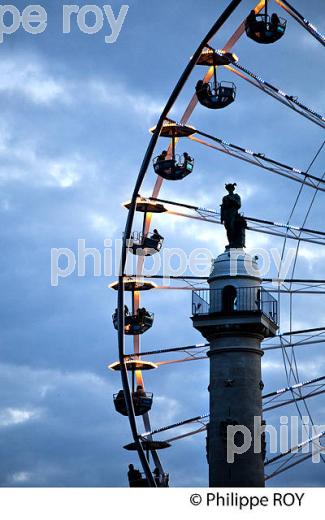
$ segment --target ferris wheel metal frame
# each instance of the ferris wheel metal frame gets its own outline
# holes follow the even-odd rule
[[[287,222],[281,223],[247,217],[248,229],[284,238],[282,253],[283,258],[287,239],[297,240],[296,255],[291,278],[283,281],[279,274],[278,287],[274,290],[274,280],[264,279],[264,283],[273,282],[273,291],[277,293],[279,299],[284,292],[290,295],[290,330],[279,335],[265,346],[264,350],[281,349],[286,374],[287,386],[264,396],[266,405],[264,411],[293,402],[301,418],[303,409],[314,424],[306,399],[325,393],[325,376],[301,382],[295,352],[296,348],[325,341],[325,327],[296,331],[292,330],[292,295],[297,294],[325,294],[325,280],[307,280],[294,278],[300,243],[304,241],[324,245],[325,232],[307,228],[306,223],[317,193],[325,190],[325,178],[312,175],[309,171],[322,146],[305,172],[272,159],[261,153],[226,142],[222,139],[196,129],[188,138],[195,142],[249,163],[273,174],[280,175],[300,184],[300,190]],[[165,474],[157,449],[146,449],[146,441],[153,439],[153,435],[187,424],[199,425],[196,430],[170,438],[170,442],[204,431],[208,420],[208,413],[157,429],[152,429],[148,412],[142,416],[145,432],[139,433],[129,381],[128,363],[138,361],[147,356],[172,352],[184,352],[187,356],[180,361],[188,361],[205,358],[210,344],[202,344],[174,347],[141,352],[139,334],[133,337],[134,352],[125,353],[125,287],[127,282],[146,279],[143,273],[144,255],[137,258],[137,274],[131,275],[125,272],[134,219],[141,187],[150,164],[160,135],[165,123],[174,123],[169,117],[170,112],[196,66],[203,51],[210,48],[211,41],[243,0],[232,0],[200,43],[185,68],[159,117],[143,159],[128,208],[128,214],[122,240],[122,248],[118,280],[113,286],[118,291],[117,304],[118,368],[120,372],[128,419],[133,440],[133,447],[137,452],[149,488],[158,486],[148,463],[149,452],[161,475]],[[325,118],[299,101],[296,97],[289,95],[236,62],[224,66],[232,72],[320,127],[325,128]],[[158,198],[164,179],[158,175],[150,198],[140,200],[147,203],[162,204],[166,212],[175,215],[220,224],[219,214],[212,210]],[[318,442],[325,434],[314,433],[308,440],[265,462],[272,470],[265,476],[267,480],[305,460],[308,456],[301,456],[299,460],[293,460],[306,444]],[[321,44],[325,47],[325,37],[286,0],[274,0],[282,8]],[[296,226],[291,222],[296,204],[305,185],[312,188],[314,192],[302,226]],[[188,283],[185,287],[176,286],[169,289],[184,289],[193,291],[201,287],[202,281],[197,277],[173,277],[177,285],[179,280]],[[225,44],[221,52],[229,53],[235,44],[245,32],[245,19]],[[194,93],[178,125],[186,126],[198,102],[198,96]],[[149,211],[144,218],[143,235],[148,234],[152,217]],[[260,13],[269,0],[260,0],[254,7],[255,14]],[[142,371],[133,369],[133,375],[139,384],[144,385]],[[203,79],[204,84],[209,82],[215,72],[215,67],[211,66]],[[132,294],[134,308],[139,309],[140,295],[136,289]],[[169,157],[176,143],[174,139],[167,152]],[[284,393],[291,393],[291,398],[280,400]],[[157,364],[168,364],[174,361],[162,361]],[[156,289],[167,289],[156,285]],[[149,278],[163,278],[159,276]]]

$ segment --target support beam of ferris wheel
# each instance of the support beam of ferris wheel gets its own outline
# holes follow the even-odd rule
[[[210,418],[209,414],[204,414],[202,415],[191,418],[166,426],[141,434],[141,438],[145,438],[153,435],[167,431],[190,424],[195,423],[202,423]],[[325,388],[323,390],[311,393],[301,397],[292,398],[292,399],[285,401],[263,408],[263,413],[292,403],[310,398],[316,396],[321,395],[325,393]],[[194,435],[203,431],[207,429],[206,424],[204,424],[199,430],[195,430],[191,432],[186,433],[186,436]],[[172,439],[168,439],[167,443],[168,442],[180,439],[184,437],[184,435],[181,435]],[[287,455],[290,451],[281,455]],[[325,434],[323,431],[322,435]]]
[[[325,393],[325,389],[314,391],[313,391],[307,394],[298,397],[296,396],[290,399],[285,400],[263,408],[263,412],[271,411],[271,410],[297,402],[301,401],[305,401],[307,399],[321,395]]]
[[[275,339],[282,342],[277,344],[269,343],[267,339],[263,345],[263,351],[286,348],[294,346],[303,346],[321,343],[325,342],[325,338],[321,335],[325,333],[325,327],[309,329],[304,330],[293,331],[279,335]],[[200,352],[209,348],[211,344],[207,343],[201,343],[189,345],[183,345],[174,347],[155,349],[141,352],[142,357],[171,353],[192,351],[196,350]],[[130,353],[125,355],[125,359],[129,360],[139,357],[139,353]],[[288,336],[296,336],[302,336],[302,339],[298,338],[295,342],[291,340],[284,340]]]
[[[213,144],[194,135],[187,138],[209,148],[253,165],[271,173],[278,175],[320,191],[325,191],[325,181],[320,177],[315,176],[296,168],[270,158],[263,153],[254,151],[228,142],[218,137],[213,136],[204,132],[198,131],[196,133],[217,144]]]
[[[226,141],[221,138],[195,128],[195,132],[186,138],[210,148],[254,165],[267,171],[284,177],[321,191],[325,191],[325,179],[311,174],[295,167],[293,167],[277,160],[269,157],[263,152],[257,152],[239,145]],[[211,141],[217,145],[214,145],[197,137],[198,135]],[[171,123],[175,123],[175,121],[169,118],[165,120]]]
[[[325,294],[325,280],[320,280],[296,279],[295,278],[282,280],[280,279],[264,279],[265,287],[271,292],[275,293],[277,292],[285,294]]]
[[[288,455],[294,452],[297,452],[301,450],[309,444],[319,440],[325,436],[325,431],[323,431],[313,436],[302,442],[280,454],[273,457],[274,458],[268,459],[265,463],[265,465],[270,465],[274,463]]]
[[[196,422],[201,423],[209,418],[209,414],[203,414],[168,425],[148,432],[144,432],[140,437],[146,437],[150,435],[154,435],[160,433],[183,426],[189,424]],[[296,389],[299,387],[307,387],[315,384],[316,383],[320,383],[325,380],[325,376],[321,376],[321,377],[306,381],[293,386],[280,389],[270,393],[263,396],[263,399],[266,399],[270,397],[283,395],[285,393]]]
[[[309,21],[295,8],[286,0],[275,0],[278,5],[280,6],[288,13],[307,31],[317,40],[325,47],[325,36],[319,32],[316,26]]]
[[[288,295],[292,294],[303,295],[325,294],[325,280],[292,279],[265,278],[263,281],[263,287],[267,289],[270,294],[281,294]],[[155,285],[153,289],[156,290],[173,290],[190,291],[202,289],[207,289],[206,285],[200,286],[196,284],[194,288],[192,285],[181,286],[177,285],[170,285],[170,280],[174,281],[179,280],[183,281],[190,280],[199,280],[206,281],[206,277],[181,275],[183,276],[169,276],[168,274],[160,275],[149,275],[143,274],[140,279],[160,279],[168,281],[168,285]],[[139,276],[134,274],[125,276],[129,280],[139,280]],[[289,288],[286,284],[290,284]]]
[[[266,81],[259,76],[242,66],[238,62],[231,65],[225,65],[226,68],[265,93],[271,96],[294,111],[313,122],[319,126],[325,129],[325,118],[312,109],[308,107],[299,101],[298,100],[297,96],[290,95]]]
[[[325,331],[325,327],[317,327],[319,328],[301,330],[297,331],[293,330],[287,333],[280,334],[271,341],[277,341],[278,343],[269,342],[269,340],[266,340],[263,345],[263,351],[278,349],[287,349],[294,347],[298,347],[311,346],[317,344],[324,343],[325,339],[324,335]]]
[[[170,348],[144,352],[140,353],[142,357],[147,357],[152,355],[165,354],[173,352],[183,352],[187,353],[194,352],[183,358],[164,361],[157,361],[156,366],[164,366],[192,361],[207,360],[208,358],[207,353],[209,349],[209,345],[203,347],[201,346],[192,345],[192,346]],[[294,347],[310,347],[324,343],[325,343],[325,338],[318,338],[302,341],[282,343],[276,345],[264,346],[261,351],[266,352],[272,350],[281,350],[285,349],[288,350]],[[131,360],[140,358],[137,352],[125,355],[125,360]],[[198,350],[198,352],[194,351]]]
[[[325,232],[320,230],[315,230],[269,220],[254,218],[256,217],[244,216],[248,224],[247,229],[254,232],[287,238],[298,241],[302,241],[321,245],[325,245]],[[159,198],[154,198],[150,197],[148,200],[160,203],[165,204],[164,211],[167,214],[222,225],[220,218],[220,213],[212,209],[208,209],[193,205]],[[178,211],[167,207],[169,206],[183,208],[191,211]]]
[[[297,458],[297,456],[291,456],[293,457],[289,460],[293,460],[293,462],[285,465],[278,470],[275,471],[269,475],[265,475],[265,481],[266,481],[284,472],[301,463],[309,459],[313,456],[313,453],[309,453],[303,457]],[[322,446],[319,450],[315,450],[314,453],[321,453],[323,450]]]

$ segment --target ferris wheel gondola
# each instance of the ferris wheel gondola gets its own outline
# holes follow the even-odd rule
[[[174,122],[166,122],[161,129],[160,136],[164,137],[171,138],[172,142],[172,152],[171,157],[168,156],[168,152],[164,151],[154,159],[153,164],[155,173],[166,180],[181,180],[193,172],[194,165],[194,159],[190,157],[188,153],[184,152],[182,159],[178,154],[176,156],[175,149],[176,139],[183,137],[188,137],[194,134],[196,130],[193,127],[179,124]],[[154,132],[155,128],[150,131]]]
[[[276,42],[284,35],[286,28],[286,20],[280,17],[274,12],[270,17],[268,14],[268,0],[265,0],[265,8],[264,13],[256,14],[253,8],[251,11],[245,21],[245,30],[248,37],[258,43],[263,44],[270,44]]]
[[[218,82],[216,72],[217,66],[227,65],[235,63],[239,60],[236,55],[230,52],[218,51],[209,47],[203,51],[197,63],[199,65],[213,67],[213,80],[210,82],[204,82],[203,80],[199,80],[196,85],[196,95],[201,105],[211,109],[219,109],[224,108],[232,103],[236,97],[236,87],[234,83],[225,81]]]
[[[130,315],[126,313],[125,318],[124,333],[127,335],[139,335],[144,333],[152,327],[154,320],[154,314],[149,312],[144,308],[138,310],[138,312]],[[117,308],[112,318],[115,330],[118,330],[118,315]]]

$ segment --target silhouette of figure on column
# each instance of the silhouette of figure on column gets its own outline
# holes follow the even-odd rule
[[[224,225],[227,233],[228,243],[225,249],[236,248],[245,248],[245,232],[247,225],[245,218],[237,211],[241,208],[241,199],[239,195],[234,193],[237,183],[229,183],[224,186],[228,192],[228,195],[224,196],[221,205],[221,221]]]

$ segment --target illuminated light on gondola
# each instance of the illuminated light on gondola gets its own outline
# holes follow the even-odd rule
[[[137,197],[136,203],[135,207],[136,211],[146,213],[162,213],[166,211],[166,209],[163,205],[163,204],[155,202],[156,201],[150,201],[145,198],[141,197]],[[127,201],[123,203],[122,202],[122,207],[127,208],[125,209],[130,209],[131,205],[131,201]]]
[[[147,290],[156,289],[157,287],[156,283],[146,281],[139,279],[129,278],[127,278],[123,280],[124,290],[129,291],[143,291]],[[111,283],[108,287],[115,290],[118,290],[119,283],[120,282],[116,281]]]
[[[136,360],[126,360],[125,364],[128,371],[135,371],[139,370],[143,371],[152,370],[158,368],[158,365],[155,363],[138,359]],[[118,361],[108,365],[108,369],[115,371],[121,371],[121,363]]]

